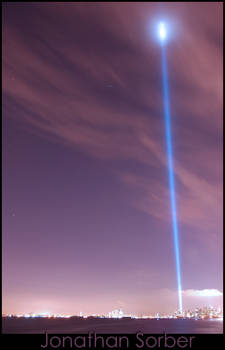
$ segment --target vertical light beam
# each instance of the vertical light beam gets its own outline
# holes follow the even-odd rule
[[[166,140],[168,160],[169,185],[170,187],[170,197],[172,217],[172,221],[174,241],[175,254],[176,266],[177,282],[178,292],[179,310],[181,313],[183,308],[182,305],[182,298],[181,275],[180,263],[179,246],[179,238],[178,229],[176,208],[175,189],[174,179],[173,160],[172,143],[170,113],[168,82],[167,64],[166,55],[166,49],[164,41],[167,35],[163,34],[163,41],[161,36],[161,45],[162,67],[163,93],[164,97],[164,115],[166,136]]]

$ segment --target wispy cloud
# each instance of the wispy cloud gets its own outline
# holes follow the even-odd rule
[[[103,6],[85,8],[85,17],[88,21],[83,23],[81,19],[84,10],[83,6],[78,7],[71,4],[62,10],[62,6],[46,7],[31,5],[36,13],[32,18],[32,35],[28,35],[16,28],[12,19],[5,24],[3,43],[3,102],[8,109],[8,100],[13,101],[13,118],[28,122],[29,128],[37,133],[42,137],[53,138],[72,147],[78,147],[95,157],[114,160],[113,167],[123,181],[130,185],[134,190],[133,203],[137,208],[161,220],[169,220],[169,195],[166,175],[160,179],[153,174],[157,168],[162,174],[167,174],[167,163],[165,150],[160,78],[161,74],[158,58],[158,48],[148,42],[141,32],[147,23],[146,12],[157,13],[155,5],[148,4],[141,6],[133,4],[125,8],[129,15],[124,17],[116,4],[110,7],[110,16],[107,8]],[[182,40],[175,42],[168,54],[172,91],[171,95],[173,114],[173,131],[175,150],[175,168],[179,222],[198,229],[200,239],[208,242],[208,246],[221,244],[222,207],[222,179],[220,141],[222,137],[222,60],[221,35],[219,27],[201,17],[201,26],[190,14],[187,4],[176,8],[176,13],[181,15],[184,20],[180,34]],[[122,159],[146,166],[145,171],[122,171],[116,162]],[[53,30],[49,31],[49,19],[54,10]],[[142,15],[144,26],[141,30],[136,12]],[[222,20],[215,6],[207,5],[215,12],[214,16]],[[193,5],[200,17],[201,7]],[[72,31],[75,19],[77,32]],[[58,24],[64,21],[63,32]],[[135,190],[138,188],[140,192],[136,197]],[[218,42],[210,39],[218,36]],[[130,27],[137,29],[131,33]],[[104,41],[104,53],[101,49]]]

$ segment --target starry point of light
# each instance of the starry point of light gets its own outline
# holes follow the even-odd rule
[[[158,35],[161,42],[164,42],[166,40],[167,36],[167,31],[166,26],[164,22],[160,22],[158,26]]]

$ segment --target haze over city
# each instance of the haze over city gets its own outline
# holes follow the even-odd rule
[[[222,306],[222,37],[222,3],[170,3],[24,3],[3,3],[3,313],[9,314],[42,313],[79,315],[84,314],[107,314],[112,310],[122,308],[126,314],[133,313],[137,315],[174,312],[178,308],[176,272],[172,228],[164,120],[160,49],[154,30],[157,21],[162,18],[168,21],[171,36],[167,49],[176,194],[180,247],[183,305],[186,310],[207,305]]]

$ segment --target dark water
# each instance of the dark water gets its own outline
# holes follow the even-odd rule
[[[97,319],[81,319],[77,318],[65,319],[41,319],[7,318],[3,318],[2,328],[3,333],[43,333],[46,331],[49,333],[86,333],[90,332],[103,333],[135,333],[139,332],[148,333],[165,333],[169,334],[176,333],[184,334],[203,333],[210,334],[223,333],[223,322],[219,320],[193,320],[171,319],[152,320],[152,319]]]
[[[163,319],[159,320],[144,320],[130,320],[128,321],[118,320],[114,323],[110,324],[106,324],[92,325],[92,328],[90,330],[100,333],[100,332],[105,333],[135,333],[139,331],[146,333],[183,333],[223,333],[223,321],[207,320],[181,320],[171,319],[167,320]],[[77,331],[81,332],[86,331],[89,327],[85,328],[81,327]]]

